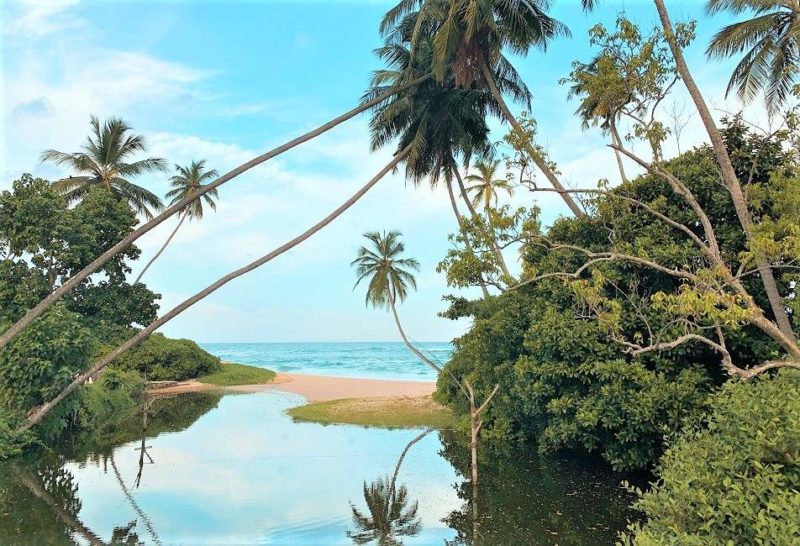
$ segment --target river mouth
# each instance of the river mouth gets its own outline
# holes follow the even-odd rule
[[[168,544],[191,545],[230,544],[338,545],[353,544],[611,544],[632,515],[627,508],[630,498],[620,486],[620,477],[586,462],[569,459],[542,459],[528,449],[482,453],[480,486],[475,491],[466,480],[468,451],[451,432],[295,423],[284,410],[303,402],[299,396],[276,393],[233,394],[195,393],[153,400],[147,409],[147,430],[143,433],[141,411],[118,424],[114,430],[87,437],[34,460],[0,464],[0,545],[96,544]]]

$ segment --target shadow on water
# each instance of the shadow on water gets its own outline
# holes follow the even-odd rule
[[[484,449],[480,452],[482,474],[480,482],[475,488],[467,479],[470,469],[469,449],[452,432],[441,432],[440,436],[442,443],[441,455],[452,464],[463,480],[454,486],[463,505],[445,518],[447,525],[456,531],[456,537],[446,541],[447,545],[559,545],[614,545],[620,532],[635,515],[629,506],[633,498],[622,486],[620,476],[598,462],[579,456],[543,457],[534,448]]]

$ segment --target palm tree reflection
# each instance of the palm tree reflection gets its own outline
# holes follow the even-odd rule
[[[410,502],[407,487],[403,485],[397,486],[396,482],[402,463],[410,448],[434,429],[427,429],[409,442],[400,454],[391,478],[382,477],[368,484],[363,482],[363,495],[368,511],[363,512],[350,503],[355,531],[347,531],[347,536],[357,545],[373,542],[381,546],[395,546],[403,544],[397,537],[418,535],[422,527],[421,522],[417,515],[418,509],[418,501]]]

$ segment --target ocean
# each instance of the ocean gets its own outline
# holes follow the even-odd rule
[[[432,381],[436,379],[434,372],[411,353],[402,342],[305,342],[301,343],[200,343],[201,347],[222,360],[267,368],[275,371],[359,378]],[[452,346],[448,341],[417,344],[435,362],[445,363],[450,357]]]

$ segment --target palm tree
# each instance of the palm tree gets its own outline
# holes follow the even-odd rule
[[[466,177],[466,181],[475,183],[467,189],[467,193],[473,193],[472,204],[477,207],[482,204],[486,215],[488,229],[493,232],[492,215],[491,216],[492,203],[497,204],[500,190],[506,191],[510,197],[513,193],[513,189],[506,178],[497,178],[498,160],[486,162],[482,161],[475,164],[478,174],[471,174]],[[492,234],[491,239],[492,251],[504,275],[509,279],[513,279],[501,251],[496,244]]]
[[[404,0],[386,13],[379,29],[386,34],[411,13],[417,13],[411,46],[415,50],[423,36],[433,36],[432,66],[434,77],[440,81],[451,72],[458,87],[470,88],[481,85],[490,91],[498,108],[492,111],[506,120],[517,134],[522,135],[526,132],[505,103],[504,93],[508,93],[515,99],[529,105],[530,95],[513,66],[503,55],[504,48],[518,55],[526,55],[532,46],[545,48],[549,39],[568,34],[568,28],[545,13],[550,3],[546,0],[529,0],[525,2],[510,2],[503,0]],[[543,152],[526,139],[521,142],[530,157],[576,216],[583,216],[583,211],[565,189]],[[510,81],[522,92],[516,92],[506,86]],[[593,2],[583,2],[588,9]]]
[[[466,177],[466,180],[475,184],[466,188],[468,194],[474,194],[472,198],[472,204],[477,207],[482,204],[484,209],[488,213],[493,207],[493,202],[496,207],[499,197],[499,191],[503,190],[507,192],[510,197],[513,193],[513,189],[506,178],[497,178],[497,172],[500,161],[497,160],[493,161],[480,161],[475,164],[475,168],[479,174],[471,174]]]
[[[128,179],[149,172],[160,172],[166,170],[166,161],[160,158],[149,158],[128,162],[134,154],[147,151],[144,136],[131,133],[131,127],[119,118],[111,118],[101,125],[97,117],[92,114],[90,121],[92,131],[83,147],[83,151],[69,154],[50,149],[42,153],[41,160],[71,168],[77,174],[54,182],[53,187],[63,195],[70,203],[81,200],[92,187],[101,186],[119,198],[127,201],[134,210],[149,219],[153,218],[152,211],[161,211],[163,204],[158,196],[146,189],[132,182]]]
[[[381,233],[373,231],[363,234],[371,243],[370,248],[363,246],[358,250],[358,256],[350,265],[355,266],[358,277],[354,289],[364,280],[369,279],[366,297],[366,304],[378,308],[390,307],[400,334],[407,347],[425,364],[434,370],[439,377],[442,373],[442,368],[426,356],[410,342],[403,329],[396,308],[396,300],[404,301],[410,288],[416,289],[416,281],[411,271],[419,270],[419,264],[415,259],[400,258],[405,249],[400,232],[394,231]],[[478,482],[477,444],[480,431],[483,425],[481,415],[499,390],[498,384],[479,406],[476,399],[474,389],[469,380],[460,381],[449,371],[448,376],[466,397],[470,406],[472,477],[473,484]]]
[[[357,279],[354,288],[363,281],[368,279],[365,303],[376,308],[389,308],[392,312],[397,327],[402,339],[409,349],[438,374],[441,373],[441,367],[434,363],[411,343],[402,327],[396,307],[397,300],[404,301],[408,294],[409,289],[416,289],[416,280],[412,272],[420,270],[417,259],[400,257],[406,248],[401,240],[402,234],[398,231],[383,232],[371,231],[362,235],[372,244],[360,247],[356,258],[350,265],[356,267]]]
[[[618,147],[623,145],[616,125],[621,115],[621,107],[629,102],[631,94],[627,87],[625,78],[620,76],[614,66],[614,60],[608,56],[597,56],[588,63],[574,63],[574,67],[569,80],[573,82],[568,94],[569,98],[578,97],[581,101],[576,113],[582,121],[582,129],[588,129],[590,125],[599,126],[603,133],[610,134],[612,144]],[[613,149],[622,181],[627,181],[621,154],[618,148]],[[596,82],[601,82],[603,93],[589,92]]]
[[[407,487],[403,485],[397,488],[392,488],[388,478],[380,478],[369,485],[364,481],[363,493],[369,515],[363,513],[351,504],[353,521],[358,530],[355,532],[347,531],[347,535],[354,543],[359,545],[374,542],[381,546],[397,546],[403,543],[395,538],[401,536],[414,536],[420,531],[421,523],[417,515],[418,505],[416,501],[409,504]]]
[[[739,97],[747,103],[763,90],[769,113],[776,113],[789,97],[797,77],[800,61],[800,4],[795,0],[708,0],[706,10],[711,15],[723,12],[739,15],[745,12],[753,13],[754,17],[726,26],[713,37],[706,52],[710,57],[725,58],[744,53],[743,57],[734,70],[727,87],[726,94],[735,88]]]
[[[83,269],[68,279],[32,308],[12,325],[0,334],[0,350],[4,347],[35,320],[66,294],[78,286],[104,264],[141,237],[152,230],[174,214],[180,212],[181,208],[191,200],[187,198],[173,205],[151,220],[140,226],[126,237],[100,255]],[[295,138],[257,156],[239,165],[204,187],[201,191],[206,192],[212,190],[263,163],[321,135],[385,100],[388,96],[416,86],[430,78],[431,74],[425,74],[414,80],[405,82],[396,88],[388,90],[387,94],[361,104],[307,132]],[[244,268],[243,274],[251,269]],[[398,161],[403,158],[395,156]],[[47,411],[39,415],[44,415]]]
[[[171,198],[170,205],[173,205],[194,194],[218,177],[217,170],[205,170],[205,160],[194,161],[187,167],[174,165],[178,173],[170,178],[170,183],[173,189],[166,194],[166,198]],[[138,283],[144,274],[155,260],[159,257],[178,231],[185,219],[202,219],[204,212],[204,203],[213,210],[217,210],[214,199],[218,198],[217,189],[211,189],[186,205],[181,211],[177,225],[157,252],[148,262],[136,278],[134,284]]]

